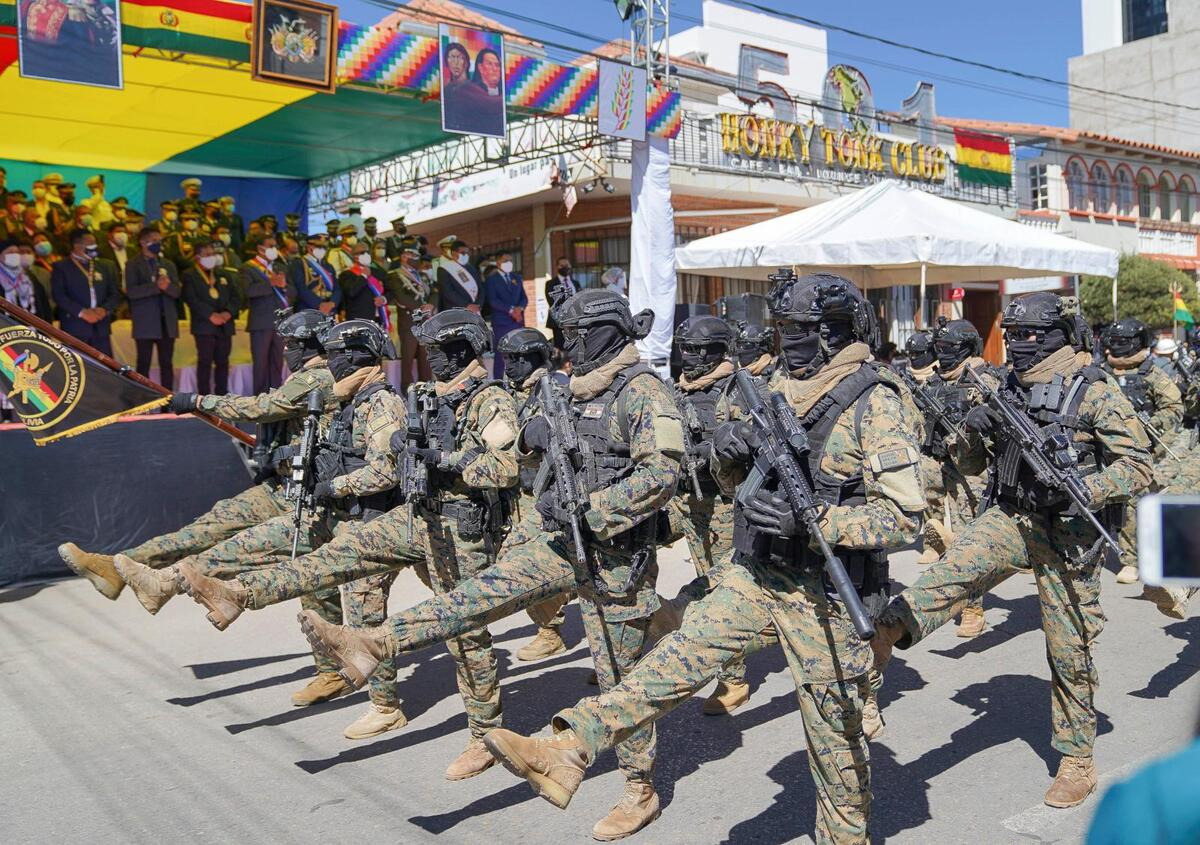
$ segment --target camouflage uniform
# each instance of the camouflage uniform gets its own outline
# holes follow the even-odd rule
[[[690,697],[773,624],[782,643],[797,690],[818,802],[817,841],[866,842],[870,800],[868,748],[862,729],[862,709],[870,694],[871,649],[860,639],[840,606],[828,599],[820,567],[796,541],[792,541],[806,565],[736,551],[735,562],[709,595],[692,605],[680,630],[664,638],[617,687],[556,715],[555,728],[572,728],[593,761],[600,751],[645,728]],[[924,500],[918,468],[918,442],[898,391],[875,383],[873,364],[858,369],[871,384],[834,418],[818,463],[822,475],[836,483],[861,477],[866,501],[861,504],[832,504],[821,518],[822,533],[845,560],[904,545],[915,537]],[[746,468],[714,458],[712,469],[721,488],[732,492]],[[785,391],[792,377],[780,369],[770,380],[771,391]]]
[[[392,579],[396,570],[408,565],[432,567],[432,590],[442,596],[487,568],[495,559],[503,518],[490,509],[501,507],[500,494],[517,482],[517,464],[513,450],[517,428],[516,414],[511,397],[500,386],[471,379],[442,397],[454,410],[453,449],[445,452],[433,497],[415,506],[412,535],[408,531],[408,507],[399,505],[369,522],[346,524],[335,539],[301,558],[240,575],[237,580],[247,589],[251,608],[259,608],[349,582],[348,591],[362,580]],[[465,705],[472,736],[478,737],[502,723],[496,661],[489,632],[483,627],[448,640],[447,647],[456,663],[458,686]],[[371,679],[374,700],[382,679],[395,679],[394,659],[382,660]],[[487,513],[495,523],[483,530]]]
[[[1067,508],[1046,492],[1038,495],[1051,501],[1053,506],[1021,504],[1011,486],[1002,486],[997,501],[956,538],[942,559],[895,599],[879,620],[885,625],[901,624],[906,632],[897,645],[903,649],[918,641],[952,618],[970,596],[984,593],[1018,571],[1033,571],[1038,587],[1051,674],[1053,746],[1070,757],[1091,757],[1097,722],[1092,699],[1098,680],[1090,649],[1103,628],[1104,618],[1100,604],[1099,549],[1097,533],[1084,518],[1070,515]],[[1075,364],[1063,372],[1063,385],[1070,386],[1078,375],[1086,379],[1078,409],[1072,411],[1063,400],[1063,414],[1077,416],[1073,445],[1086,457],[1093,452],[1100,468],[1085,478],[1096,506],[1127,502],[1148,486],[1151,476],[1148,439],[1126,398],[1097,369]],[[1006,443],[999,439],[992,445],[1000,465],[1004,465]]]
[[[210,510],[176,532],[153,538],[122,553],[141,563],[156,569],[161,569],[191,555],[195,555],[244,530],[289,512],[290,507],[284,498],[282,485],[278,479],[272,478],[231,498],[218,501]],[[198,409],[230,422],[249,422],[261,424],[285,423],[285,430],[276,440],[294,445],[298,442],[308,395],[314,390],[320,390],[326,398],[327,410],[332,411],[338,403],[332,392],[333,378],[321,359],[293,374],[282,385],[257,396],[207,395],[199,397]]]

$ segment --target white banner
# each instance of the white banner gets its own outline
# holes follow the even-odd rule
[[[601,134],[637,141],[644,141],[646,137],[646,98],[647,78],[645,69],[599,59],[598,116],[598,127]]]
[[[653,328],[649,336],[637,343],[644,361],[669,361],[673,334],[677,284],[674,251],[675,236],[670,181],[668,140],[652,137],[649,141],[633,142],[632,155],[631,202],[632,208],[629,296],[631,310],[635,313],[649,307],[655,316]]]

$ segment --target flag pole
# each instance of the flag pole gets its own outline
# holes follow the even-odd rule
[[[47,335],[65,346],[93,358],[119,375],[165,396],[170,396],[171,392],[132,369],[100,351],[14,304],[0,296],[0,310],[17,320]],[[256,441],[254,437],[228,423],[202,411],[196,410],[190,412],[199,419],[248,446],[253,447]]]

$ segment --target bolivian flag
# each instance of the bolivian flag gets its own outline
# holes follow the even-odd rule
[[[1008,140],[1001,136],[981,133],[955,128],[957,176],[960,182],[1012,188],[1012,157]]]
[[[1193,316],[1188,308],[1179,292],[1174,292],[1174,320],[1178,322],[1194,325],[1195,322]]]

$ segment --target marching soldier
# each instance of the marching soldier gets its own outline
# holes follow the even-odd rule
[[[634,341],[648,333],[653,317],[648,310],[631,315],[626,299],[608,291],[592,289],[576,294],[557,311],[573,366],[566,419],[555,421],[574,425],[581,459],[575,482],[587,498],[579,511],[558,500],[553,487],[539,496],[535,514],[526,515],[509,536],[495,564],[463,581],[453,590],[393,616],[377,632],[334,627],[306,612],[301,619],[309,638],[343,662],[346,676],[360,684],[380,660],[485,628],[487,624],[553,596],[578,589],[584,623],[601,688],[607,690],[633,669],[644,643],[649,617],[656,607],[656,542],[665,532],[657,519],[676,489],[683,450],[681,424],[668,387],[640,359]],[[657,818],[660,803],[651,781],[654,764],[654,734],[650,727],[626,737],[616,754],[627,784],[620,802],[592,828],[595,838],[616,839],[632,834]],[[539,414],[522,428],[519,447],[523,454],[546,451],[556,441],[549,418]],[[578,519],[583,548],[577,548],[568,525]]]
[[[738,367],[746,369],[755,377],[769,380],[773,374],[773,369],[777,360],[774,352],[775,344],[775,330],[753,323],[742,323],[738,329],[735,344],[735,350]]]
[[[494,732],[487,744],[507,768],[527,779],[539,795],[564,808],[601,751],[642,732],[705,685],[772,625],[778,632],[797,688],[818,804],[816,837],[819,842],[867,843],[870,802],[869,755],[862,712],[870,693],[871,652],[822,578],[823,556],[812,549],[805,524],[780,495],[780,483],[772,471],[757,494],[734,500],[734,564],[707,596],[692,604],[681,628],[663,639],[618,685],[554,716],[554,738],[526,738],[507,731]],[[880,604],[887,592],[886,554],[915,538],[924,501],[918,464],[917,441],[896,386],[871,359],[870,346],[877,332],[870,304],[848,280],[828,275],[799,277],[782,273],[772,301],[782,345],[781,362],[768,389],[785,397],[811,446],[803,466],[818,500],[826,503],[819,523],[823,535],[841,559],[868,607]],[[727,493],[738,487],[762,445],[755,430],[741,418],[720,425],[713,438],[712,475]]]
[[[1092,758],[1097,722],[1093,698],[1098,679],[1091,651],[1105,620],[1099,601],[1103,541],[1088,519],[1078,514],[1065,491],[1040,484],[1022,455],[1022,445],[1015,437],[993,438],[992,480],[988,506],[968,531],[957,536],[942,558],[896,598],[882,614],[872,645],[881,671],[895,646],[907,649],[949,620],[969,597],[983,594],[1014,573],[1032,570],[1037,582],[1051,673],[1053,745],[1064,757],[1044,800],[1051,807],[1071,807],[1083,802],[1096,788],[1097,778]],[[1092,362],[1091,336],[1073,301],[1048,292],[1027,295],[1009,304],[1001,319],[1013,368],[1004,392],[1041,431],[1070,444],[1093,511],[1101,512],[1109,505],[1126,503],[1145,489],[1152,479],[1148,438],[1128,401]],[[984,435],[997,432],[1001,414],[987,403],[967,412],[965,428]]]
[[[205,578],[195,568],[181,567],[190,595],[210,610],[209,618],[223,629],[246,608],[259,608],[342,583],[377,583],[387,589],[398,569],[411,564],[428,584],[427,566],[435,594],[453,593],[455,585],[487,569],[499,548],[510,511],[507,491],[517,483],[517,469],[513,449],[516,433],[516,415],[511,397],[497,384],[488,380],[481,359],[490,349],[490,334],[481,318],[462,310],[449,310],[420,325],[417,338],[426,346],[436,381],[411,394],[421,408],[424,445],[408,445],[403,417],[385,428],[365,427],[372,441],[400,432],[394,443],[400,454],[427,467],[430,489],[383,514],[344,528],[333,541],[296,560],[245,573],[234,582]],[[458,668],[458,685],[467,713],[471,736],[464,751],[447,767],[446,778],[455,781],[476,776],[495,764],[479,739],[502,722],[496,660],[486,628],[445,639]],[[360,721],[365,726],[382,723],[398,705],[383,703],[381,681],[395,679],[394,661],[385,658],[371,671],[372,709]],[[344,497],[342,481],[334,478],[328,491],[318,495]],[[385,620],[383,607],[362,625],[377,626]]]

